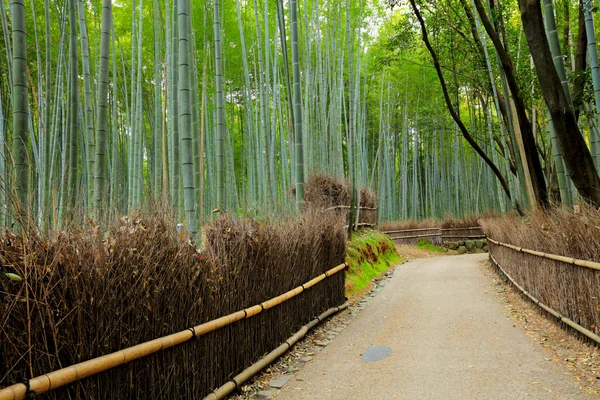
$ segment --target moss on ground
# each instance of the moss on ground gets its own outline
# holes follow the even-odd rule
[[[421,239],[417,242],[416,247],[420,249],[426,250],[437,253],[445,253],[444,249],[431,243],[429,240],[423,239]]]
[[[402,260],[398,254],[394,244],[388,236],[376,230],[367,229],[354,233],[348,244],[346,257],[346,261],[349,265],[349,269],[346,274],[346,295],[349,297],[356,297],[366,290],[370,285],[372,279],[381,275],[387,271],[390,266],[400,263]]]

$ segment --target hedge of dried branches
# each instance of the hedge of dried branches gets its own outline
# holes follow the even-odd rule
[[[325,209],[336,206],[346,206],[350,205],[350,198],[351,188],[349,184],[335,177],[318,173],[310,176],[305,185],[305,202],[309,208],[316,208]],[[376,208],[376,195],[371,191],[363,187],[360,192],[360,207]],[[376,210],[361,210],[359,216],[359,223],[376,224]],[[348,210],[340,210],[343,214],[348,214]]]
[[[482,218],[491,218],[496,215],[492,213],[486,212],[478,216],[468,216],[457,219],[449,215],[448,215],[442,220],[433,218],[422,220],[418,220],[390,221],[384,222],[379,225],[380,230],[385,231],[410,230],[413,229],[436,228],[448,229],[449,228],[466,228],[479,226],[479,220]]]
[[[597,334],[600,333],[600,271],[576,266],[519,252],[501,246],[490,244],[490,252],[498,262],[514,279],[535,297],[568,318]],[[544,212],[532,213],[525,219],[512,215],[499,218],[483,219],[481,223],[487,236],[498,241],[538,251],[593,261],[600,262],[600,211],[582,205],[577,214],[559,208]]]
[[[91,226],[43,238],[35,233],[23,238],[9,233],[0,237],[0,388],[22,380],[178,331],[261,302],[296,287],[344,261],[346,242],[342,221],[322,213],[309,212],[292,220],[268,223],[226,216],[205,229],[205,247],[200,255],[186,238],[177,235],[174,221],[163,215],[151,214],[122,220],[104,234]],[[151,398],[201,398],[285,340],[301,326],[326,309],[344,303],[344,274],[340,272],[280,306],[202,337],[49,393],[50,398],[96,399]]]

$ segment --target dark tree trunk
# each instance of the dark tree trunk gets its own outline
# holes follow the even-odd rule
[[[558,138],[558,142],[569,174],[582,198],[598,206],[600,205],[600,178],[594,166],[591,154],[578,127],[575,112],[568,102],[559,77],[554,65],[548,42],[546,38],[541,8],[540,0],[519,0],[522,21],[529,48],[535,65],[542,93],[552,116]]]
[[[540,162],[530,121],[526,113],[526,108],[514,73],[515,68],[511,58],[501,41],[500,36],[492,24],[482,4],[481,0],[475,0],[476,7],[486,31],[490,37],[498,54],[511,93],[512,93],[526,157],[523,165],[529,169],[534,193],[538,205],[544,208],[548,205],[548,197],[544,173]],[[541,34],[545,41],[545,32],[542,28]]]
[[[509,187],[505,178],[498,168],[494,163],[481,148],[473,138],[459,116],[457,109],[453,106],[445,79],[443,75],[437,54],[430,43],[424,21],[415,3],[415,0],[409,0],[414,13],[418,20],[421,28],[422,38],[432,58],[433,63],[440,82],[446,104],[449,111],[452,117],[458,126],[463,136],[471,146],[493,171],[501,185],[508,198],[511,199],[512,197]]]

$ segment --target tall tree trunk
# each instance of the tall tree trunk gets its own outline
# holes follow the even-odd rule
[[[524,160],[524,168],[528,168],[530,172],[532,186],[536,202],[530,206],[534,207],[539,206],[546,207],[548,203],[548,197],[544,174],[538,154],[532,130],[532,127],[526,113],[526,107],[522,96],[521,91],[516,79],[514,65],[511,58],[501,40],[500,36],[493,26],[482,4],[481,0],[474,0],[478,13],[485,28],[498,54],[511,93],[513,97],[525,151],[526,160]],[[545,37],[543,26],[541,34]]]
[[[432,58],[442,89],[448,110],[459,128],[463,136],[470,145],[492,170],[501,184],[504,191],[509,199],[512,198],[510,190],[505,178],[499,169],[481,148],[472,137],[456,111],[453,105],[449,95],[445,79],[442,73],[441,67],[438,59],[437,54],[430,43],[424,21],[415,3],[415,0],[409,0],[413,10],[419,21],[421,28],[423,40]]]
[[[102,22],[100,44],[100,58],[97,103],[97,121],[95,153],[94,174],[94,198],[93,205],[97,218],[101,218],[103,214],[102,211],[108,203],[106,199],[107,155],[108,111],[109,65],[110,49],[110,31],[112,20],[112,9],[111,0],[103,0],[102,7]]]
[[[187,228],[194,238],[197,233],[197,229],[195,207],[195,193],[193,159],[192,120],[191,108],[190,67],[190,56],[189,31],[188,27],[189,21],[189,0],[177,0],[179,3],[179,12],[178,16],[179,22],[179,64],[178,68],[179,76],[179,119],[181,139],[181,169],[183,177],[184,210]]]
[[[68,144],[69,148],[68,153],[68,174],[67,198],[62,200],[64,204],[68,209],[68,213],[71,214],[78,198],[78,157],[79,121],[78,106],[79,102],[78,79],[78,63],[77,40],[76,15],[76,0],[70,0],[69,20],[70,26],[70,43],[69,52],[70,67],[69,74],[69,91],[68,96],[69,100],[68,115]]]
[[[558,139],[559,144],[568,172],[582,198],[596,205],[600,205],[600,178],[597,173],[589,150],[579,129],[573,109],[570,105],[563,89],[560,78],[553,64],[549,45],[545,37],[543,19],[539,0],[519,0],[519,6],[524,29],[531,54],[535,64],[542,93],[550,111]]]
[[[297,7],[296,0],[290,0],[290,26],[292,42],[293,87],[294,89],[294,144],[295,166],[296,204],[299,209],[303,208],[304,198],[304,164],[302,130],[302,114],[301,91],[300,72],[299,57],[298,38]]]
[[[24,213],[28,208],[29,200],[29,170],[28,147],[28,134],[29,124],[27,62],[25,9],[23,0],[13,0],[11,5],[12,23],[12,74],[13,78],[12,85],[12,130],[13,134],[12,145],[12,155],[14,162],[13,179],[18,201],[16,208],[20,213]],[[20,217],[16,213],[15,218]]]
[[[220,16],[219,9],[219,0],[214,0],[214,18],[215,64],[216,96],[216,132],[217,136],[216,141],[216,167],[217,189],[217,208],[222,212],[226,211],[225,182],[225,140],[224,123],[223,119],[224,115],[224,101],[222,85],[222,61],[221,38]]]

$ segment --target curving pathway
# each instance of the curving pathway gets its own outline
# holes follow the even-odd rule
[[[414,260],[397,267],[392,278],[348,327],[291,379],[277,396],[276,400],[325,399],[420,399],[590,399],[595,397],[582,393],[573,377],[548,360],[548,356],[541,347],[531,342],[505,313],[482,269],[481,262],[487,259],[487,254],[478,254]]]

